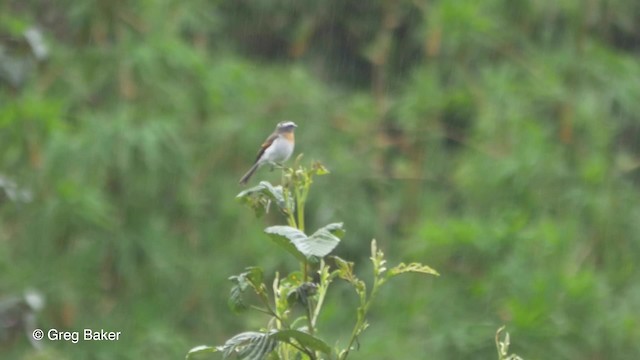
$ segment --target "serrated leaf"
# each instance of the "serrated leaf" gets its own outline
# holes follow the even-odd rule
[[[228,305],[231,310],[236,313],[242,312],[248,308],[243,299],[242,294],[243,296],[243,291],[239,285],[234,285],[231,289],[228,301]]]
[[[401,263],[388,271],[387,277],[392,277],[404,273],[419,273],[433,275],[437,276],[441,275],[437,271],[426,265],[418,263],[413,263],[407,264]]]
[[[237,275],[230,276],[229,278],[235,285],[231,288],[228,303],[229,308],[233,311],[237,313],[241,312],[247,309],[248,307],[245,303],[242,297],[247,288],[252,287],[255,289],[259,289],[262,285],[263,275],[263,270],[258,267],[248,267],[245,271]]]
[[[275,341],[268,336],[262,336],[255,341],[247,345],[242,347],[237,353],[239,359],[250,360],[261,360],[266,359],[269,353],[273,351],[277,345],[277,341]]]
[[[304,254],[299,251],[296,246],[295,243],[303,240],[307,238],[305,234],[299,230],[295,228],[288,226],[272,226],[265,229],[265,232],[269,235],[271,239],[286,250],[293,255],[300,261],[305,261],[306,258]]]
[[[227,359],[231,354],[235,353],[240,360],[264,360],[275,348],[277,344],[277,340],[271,338],[269,333],[253,332],[243,332],[227,340],[223,346],[217,347],[218,350],[223,352],[223,359]]]
[[[241,202],[252,208],[256,212],[256,216],[259,217],[268,212],[270,203],[275,203],[281,212],[285,212],[286,209],[290,209],[290,211],[294,211],[294,206],[292,201],[286,202],[285,199],[282,186],[274,186],[270,183],[266,181],[262,181],[257,185],[241,192],[236,196],[236,200]]]
[[[328,231],[332,234],[340,239],[341,239],[345,236],[346,231],[343,226],[343,223],[332,223],[327,225],[320,229],[320,230],[324,229]]]
[[[319,229],[309,237],[307,241],[301,242],[300,246],[296,245],[300,251],[308,257],[311,256],[323,257],[329,254],[339,243],[342,236],[344,236],[345,231],[343,227],[343,223],[333,223]]]
[[[264,198],[248,196],[241,197],[236,197],[237,200],[253,210],[256,217],[260,218],[265,215],[268,211],[270,203],[270,200]]]
[[[284,205],[284,197],[282,193],[282,186],[274,186],[270,183],[266,181],[262,181],[257,185],[247,189],[239,193],[236,197],[237,200],[242,200],[250,196],[263,195],[268,197],[272,200],[277,202],[280,201]]]
[[[307,348],[327,354],[331,354],[331,347],[322,340],[307,333],[298,330],[290,329],[286,329],[271,334],[270,337],[284,342],[291,343],[291,339],[295,339],[299,344]]]
[[[273,240],[302,261],[306,259],[312,259],[315,257],[321,258],[327,255],[337,246],[345,232],[341,223],[333,223],[317,230],[315,233],[308,237],[301,230],[288,226],[273,226],[264,230]]]
[[[245,272],[247,280],[251,282],[251,283],[255,288],[259,288],[263,281],[263,270],[259,267],[248,267],[246,272]]]
[[[203,354],[213,353],[218,351],[219,350],[215,347],[208,346],[204,345],[200,345],[190,349],[185,358],[187,360],[193,359],[192,358],[192,356]]]

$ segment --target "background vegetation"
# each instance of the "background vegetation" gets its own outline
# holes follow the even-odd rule
[[[356,260],[369,256],[369,240],[375,237],[391,261],[422,261],[443,274],[437,280],[406,276],[382,291],[356,359],[428,358],[432,359],[495,358],[493,335],[505,323],[514,338],[512,350],[525,358],[640,359],[640,269],[640,82],[640,2],[618,0],[358,1],[211,1],[7,0],[0,3],[0,293],[9,297],[32,287],[43,293],[47,303],[37,319],[43,329],[79,330],[86,328],[123,331],[119,342],[50,342],[38,353],[23,335],[0,344],[3,359],[177,359],[195,344],[218,344],[237,332],[263,323],[231,315],[227,309],[228,277],[255,263],[269,272],[296,267],[261,232],[273,219],[260,223],[234,201],[238,179],[251,164],[257,146],[282,118],[298,122],[297,151],[326,164],[333,174],[319,179],[309,199],[307,222],[309,229],[340,219],[349,232],[337,250],[340,257]],[[348,333],[344,323],[356,301],[346,288],[328,295],[324,335]],[[261,171],[257,178],[278,179],[278,172]]]

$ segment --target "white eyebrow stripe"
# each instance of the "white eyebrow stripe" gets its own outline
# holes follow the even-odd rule
[[[283,122],[279,125],[280,127],[295,126],[293,127],[297,126],[294,122],[290,121],[285,121],[287,122]]]

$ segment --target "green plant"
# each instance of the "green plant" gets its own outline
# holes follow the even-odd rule
[[[237,199],[254,210],[258,218],[274,207],[287,219],[287,226],[269,226],[264,232],[277,244],[298,260],[300,269],[283,276],[276,272],[271,295],[264,281],[263,269],[249,266],[244,272],[229,278],[234,284],[230,292],[229,305],[234,312],[253,310],[270,316],[267,325],[259,331],[243,332],[232,337],[222,346],[199,346],[188,351],[187,360],[196,354],[222,352],[225,359],[235,353],[239,359],[347,359],[363,331],[368,327],[367,314],[380,288],[391,278],[403,273],[416,273],[439,275],[433,268],[417,263],[403,264],[387,269],[383,252],[378,249],[375,239],[371,243],[371,260],[373,264],[373,281],[369,291],[366,283],[354,274],[354,263],[329,255],[346,233],[342,223],[330,223],[308,236],[305,231],[304,216],[305,203],[314,177],[329,173],[321,164],[315,163],[309,168],[300,165],[298,160],[293,168],[283,168],[282,184],[275,186],[265,181],[237,195]],[[318,334],[318,321],[329,287],[337,279],[344,280],[353,287],[359,299],[354,326],[345,346],[332,348]],[[254,293],[259,305],[246,303],[247,293]]]
[[[506,331],[504,337],[501,336],[503,331],[505,330],[505,326],[501,326],[497,331],[495,337],[495,341],[498,354],[498,360],[522,360],[522,358],[515,354],[509,354],[510,336]]]

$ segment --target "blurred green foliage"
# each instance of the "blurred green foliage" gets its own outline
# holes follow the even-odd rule
[[[253,263],[271,271],[295,266],[277,252],[261,230],[274,219],[258,224],[234,202],[239,176],[250,166],[257,146],[280,119],[298,122],[297,151],[326,164],[334,176],[319,180],[309,199],[308,227],[343,220],[349,231],[338,253],[348,259],[368,256],[369,240],[375,236],[392,260],[426,261],[443,275],[436,280],[405,278],[381,292],[375,317],[354,358],[494,358],[493,335],[505,323],[516,340],[510,348],[524,358],[631,359],[640,358],[640,284],[637,264],[640,259],[640,85],[640,2],[618,0],[566,1],[328,1],[307,3],[287,1],[78,1],[11,0],[0,2],[0,295],[7,297],[35,287],[48,299],[39,317],[40,327],[65,330],[106,329],[124,333],[119,342],[46,342],[46,349],[37,353],[23,336],[0,344],[3,359],[97,359],[180,358],[196,343],[218,343],[250,325],[226,313],[227,277]],[[325,334],[347,332],[342,320],[350,313],[338,307],[327,310]],[[328,295],[356,304],[346,289]],[[274,179],[279,175],[263,169],[256,177]]]

